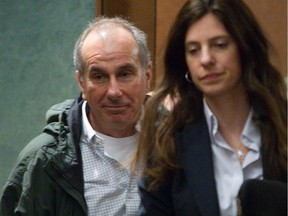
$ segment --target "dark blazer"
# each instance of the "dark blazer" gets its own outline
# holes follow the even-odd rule
[[[142,201],[139,211],[139,215],[147,215],[152,216],[165,215],[198,216],[220,216],[219,204],[217,196],[216,185],[214,177],[214,172],[212,160],[212,152],[209,134],[205,117],[204,114],[199,120],[188,125],[181,131],[177,132],[176,137],[176,147],[180,163],[181,169],[179,169],[168,176],[166,181],[161,185],[157,191],[147,193],[147,183],[143,179],[139,181],[139,188]]]
[[[212,148],[205,116],[203,113],[199,120],[185,126],[182,130],[177,132],[175,137],[177,154],[181,169],[179,169],[168,175],[164,183],[160,186],[158,190],[151,192],[147,192],[147,183],[142,178],[139,182],[139,189],[142,202],[139,211],[139,215],[145,215],[152,216],[165,215],[196,216],[220,216],[219,204],[214,176],[214,171],[212,159]],[[268,179],[265,175],[265,171],[272,168],[267,166],[263,166],[264,179]],[[286,183],[285,179],[279,181],[285,181],[285,185]],[[286,171],[283,176],[287,175]]]

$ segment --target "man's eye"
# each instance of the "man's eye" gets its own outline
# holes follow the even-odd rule
[[[95,74],[91,74],[90,79],[96,82],[104,82],[106,80],[106,76],[104,74],[98,73],[93,73]]]
[[[94,74],[94,79],[98,80],[102,80],[104,77],[104,76],[100,74],[96,74],[95,76]]]
[[[131,75],[131,72],[125,71],[126,72],[122,72],[121,75],[123,77],[127,77]]]
[[[118,76],[119,78],[125,80],[129,80],[133,78],[133,73],[130,71],[125,71],[121,72]]]

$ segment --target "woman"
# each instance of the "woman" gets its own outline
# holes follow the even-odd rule
[[[164,59],[165,65],[163,80],[146,105],[146,111],[142,124],[136,161],[144,165],[143,177],[139,184],[142,201],[139,215],[236,215],[237,209],[236,199],[240,187],[245,179],[263,179],[287,182],[287,104],[285,84],[283,77],[270,62],[268,54],[269,43],[248,7],[240,0],[190,0],[182,7],[171,29],[168,40]],[[167,96],[171,96],[171,101],[176,101],[170,113],[164,115],[160,108]]]

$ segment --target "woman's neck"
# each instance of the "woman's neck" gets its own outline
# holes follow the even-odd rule
[[[218,121],[218,130],[223,137],[226,141],[228,145],[232,148],[238,157],[241,164],[243,163],[245,157],[249,150],[242,142],[241,135],[248,117],[250,109],[250,105],[248,99],[247,93],[244,91],[240,91],[236,94],[232,94],[232,93],[224,95],[217,97],[206,97],[205,99],[209,107],[216,117]]]
[[[250,111],[250,103],[249,105],[247,94],[243,93],[242,94],[232,95],[228,95],[210,98],[211,97],[205,97],[205,99],[209,107],[218,120],[219,130],[222,131],[228,132],[230,131],[237,134],[241,134]]]

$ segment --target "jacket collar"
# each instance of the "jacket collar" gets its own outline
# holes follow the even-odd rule
[[[67,118],[68,125],[69,129],[71,132],[71,140],[76,154],[74,158],[74,163],[72,163],[69,172],[67,172],[67,176],[73,181],[70,183],[74,184],[84,195],[84,181],[83,176],[82,159],[81,154],[80,145],[79,145],[82,132],[82,105],[84,101],[82,98],[81,93],[80,95],[75,101],[72,106]]]

